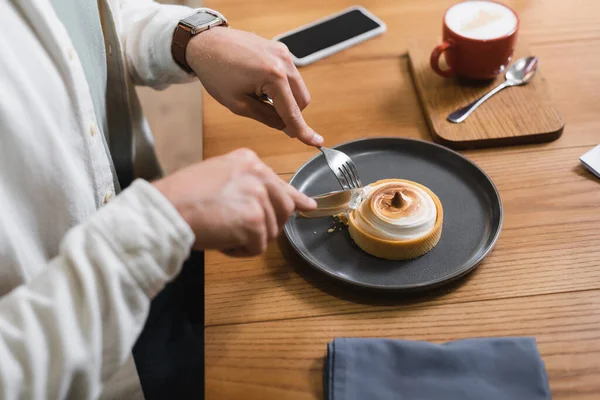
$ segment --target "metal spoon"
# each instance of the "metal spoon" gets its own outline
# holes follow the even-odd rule
[[[461,123],[476,109],[483,103],[498,92],[507,87],[523,85],[528,83],[534,75],[538,66],[538,58],[534,56],[530,56],[528,57],[520,58],[506,71],[505,76],[506,80],[502,83],[480,98],[470,104],[451,113],[447,116],[448,121],[455,123]]]

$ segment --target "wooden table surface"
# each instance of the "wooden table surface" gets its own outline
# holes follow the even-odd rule
[[[517,335],[535,336],[547,368],[554,399],[599,399],[600,391],[600,181],[580,165],[578,157],[600,141],[600,2],[593,0],[506,0],[521,16],[521,37],[538,57],[553,100],[567,123],[562,138],[547,144],[462,152],[486,171],[500,190],[505,212],[504,228],[495,249],[472,274],[450,287],[416,297],[380,297],[339,286],[296,259],[284,241],[270,246],[265,256],[249,259],[232,259],[215,252],[206,253],[206,382],[208,399],[320,399],[322,395],[322,369],[327,343],[336,337],[351,336],[399,338],[442,342],[464,338]],[[389,136],[431,139],[410,76],[406,51],[410,39],[419,36],[440,36],[442,14],[453,0],[364,0],[360,3],[388,23],[388,33],[300,70],[313,98],[304,115],[308,123],[325,137],[328,146],[363,137]],[[251,120],[236,117],[208,96],[204,99],[204,157],[212,157],[240,147],[251,147],[280,175],[287,178],[317,151]],[[355,4],[345,0],[206,0],[206,6],[220,10],[228,17],[232,26],[269,37]]]

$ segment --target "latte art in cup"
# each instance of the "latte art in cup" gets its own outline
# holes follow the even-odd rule
[[[509,7],[494,1],[476,0],[471,0],[458,3],[448,8],[443,17],[442,32],[442,42],[435,46],[430,56],[430,66],[435,73],[444,78],[458,77],[473,80],[489,80],[504,72],[512,59],[520,25],[518,15]],[[445,59],[447,68],[443,68],[440,64],[440,59],[443,55]]]
[[[448,10],[445,17],[445,21],[448,27],[459,35],[472,39],[481,40],[488,40],[503,37],[514,32],[518,24],[516,15],[508,8],[498,3],[486,1],[469,1],[455,5]]]

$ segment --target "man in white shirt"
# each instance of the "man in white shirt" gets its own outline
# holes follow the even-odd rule
[[[0,297],[0,399],[43,398],[135,398],[136,387],[119,393],[120,381],[135,371],[130,352],[145,322],[151,300],[178,274],[191,249],[217,249],[233,256],[260,255],[294,211],[314,208],[316,203],[281,180],[249,150],[243,149],[199,163],[163,178],[153,151],[152,139],[135,94],[134,85],[147,85],[158,89],[198,77],[213,97],[237,114],[254,118],[310,145],[320,145],[323,139],[305,124],[300,111],[310,102],[308,92],[285,47],[226,26],[225,17],[211,10],[162,5],[149,0],[0,0]],[[180,21],[192,15],[199,21],[209,21],[214,28],[192,35]],[[258,100],[270,97],[273,106]]]

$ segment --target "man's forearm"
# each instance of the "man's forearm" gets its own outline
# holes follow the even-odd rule
[[[177,212],[159,192],[146,182],[138,181],[85,223],[70,230],[62,242],[60,254],[49,263],[45,271],[28,284],[19,287],[0,299],[0,399],[40,398],[64,398],[68,396],[79,399],[94,398],[100,393],[101,383],[107,380],[129,356],[133,345],[143,326],[151,299],[179,270],[193,242],[193,234]]]

